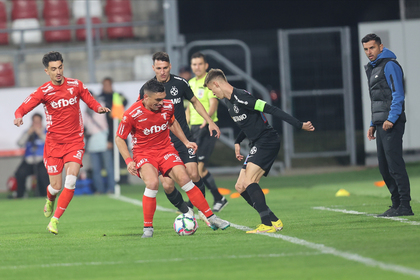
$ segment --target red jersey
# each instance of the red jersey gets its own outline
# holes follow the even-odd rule
[[[78,141],[83,141],[84,131],[82,116],[79,103],[81,98],[87,104],[89,108],[97,112],[101,106],[94,98],[82,82],[76,79],[64,78],[63,85],[54,85],[51,81],[47,82],[26,98],[22,104],[15,112],[15,118],[21,118],[42,102],[46,116],[47,130],[46,139],[59,143],[68,143]]]
[[[172,146],[172,143],[169,134],[169,127],[174,121],[174,108],[173,103],[169,100],[164,100],[163,106],[157,111],[151,111],[145,108],[141,100],[134,103],[130,108],[125,111],[123,118],[117,130],[117,134],[121,139],[126,139],[130,133],[132,135],[133,153],[139,153],[143,150],[158,149],[164,149],[165,147]]]

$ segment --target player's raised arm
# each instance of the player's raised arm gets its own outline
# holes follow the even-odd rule
[[[214,122],[206,111],[205,109],[199,100],[194,96],[194,97],[190,99],[190,101],[193,105],[195,109],[199,114],[201,116],[206,120],[209,125],[209,129],[211,137],[213,134],[213,130],[217,131],[216,132],[216,137],[219,138],[221,133],[219,128]]]
[[[42,102],[43,93],[42,93],[39,88],[38,90],[30,94],[18,108],[15,112],[15,116],[14,123],[17,127],[19,127],[24,124],[23,123],[23,116],[27,114],[27,113],[31,111]]]
[[[194,150],[194,154],[196,152],[197,148],[197,144],[193,142],[188,141],[181,127],[176,119],[173,119],[172,125],[171,123],[170,125],[170,129],[175,136],[188,148],[192,148]]]

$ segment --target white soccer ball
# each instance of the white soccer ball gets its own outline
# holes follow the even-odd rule
[[[187,213],[183,214],[181,214],[177,216],[174,222],[174,229],[177,234],[181,236],[187,235],[191,235],[195,233],[198,227],[198,224],[195,218],[196,217],[194,217]]]

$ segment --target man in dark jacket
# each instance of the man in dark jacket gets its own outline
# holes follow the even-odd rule
[[[405,128],[406,116],[404,110],[404,102],[405,96],[403,82],[403,73],[402,68],[396,60],[395,54],[391,51],[383,46],[379,37],[375,34],[368,34],[362,40],[363,49],[370,62],[365,66],[368,82],[371,104],[372,117],[370,127],[367,133],[367,137],[370,141],[376,139],[379,168],[382,176],[391,194],[392,206],[386,211],[378,216],[403,216],[414,215],[410,205],[410,185],[404,162],[402,155],[402,140]],[[374,136],[377,131],[377,137]]]

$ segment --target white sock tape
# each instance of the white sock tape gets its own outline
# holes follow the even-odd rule
[[[145,189],[144,194],[146,197],[155,198],[158,192],[158,190],[153,190],[146,188]]]
[[[75,188],[77,177],[73,175],[67,175],[65,180],[64,187],[68,189],[75,189]]]
[[[191,189],[195,187],[195,185],[192,181],[192,180],[190,181],[186,184],[183,186],[182,185],[182,189],[186,192],[190,191]]]

